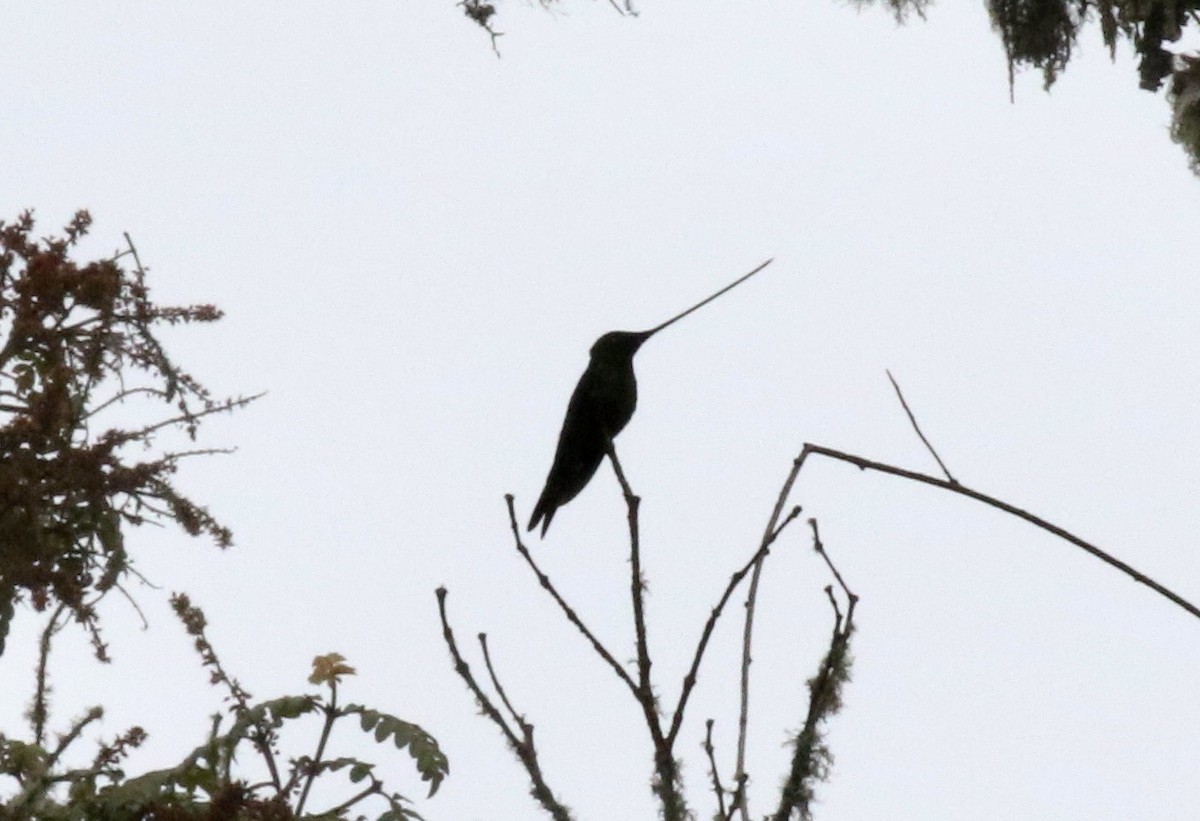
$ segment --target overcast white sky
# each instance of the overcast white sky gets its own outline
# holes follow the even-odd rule
[[[163,589],[140,592],[150,629],[120,600],[104,608],[115,664],[98,666],[79,635],[65,635],[52,662],[58,727],[95,702],[106,704],[105,738],[139,722],[152,734],[131,769],[166,766],[199,744],[220,701],[165,603],[170,590],[186,590],[207,610],[222,659],[259,698],[304,691],[311,656],[339,650],[360,670],[344,695],[421,723],[443,743],[453,769],[440,794],[417,807],[430,819],[539,819],[520,769],[453,673],[437,627],[434,588],[444,583],[460,638],[485,630],[511,696],[536,725],[547,780],[582,819],[653,819],[649,744],[628,694],[562,619],[513,551],[502,496],[512,491],[524,519],[545,479],[567,399],[601,332],[652,326],[769,256],[777,260],[763,274],[649,343],[638,356],[640,410],[618,442],[627,473],[640,494],[659,692],[674,694],[703,620],[730,572],[750,555],[790,462],[808,440],[921,470],[935,470],[892,395],[883,368],[890,367],[957,478],[1073,529],[1194,600],[1200,599],[1200,365],[1197,324],[1200,185],[1169,138],[1163,99],[1139,91],[1127,50],[1111,65],[1093,30],[1051,96],[1034,73],[1020,76],[1010,105],[1003,54],[980,3],[945,3],[900,29],[886,12],[831,2],[644,2],[638,19],[619,18],[606,2],[504,3],[502,58],[450,1],[413,3],[12,3],[1,12],[0,217],[34,206],[47,233],[84,206],[97,218],[89,253],[106,254],[132,233],[162,302],[217,302],[229,315],[220,325],[168,334],[179,360],[221,393],[270,391],[252,410],[210,424],[206,444],[238,446],[236,455],[189,465],[179,481],[236,531],[229,553],[165,530],[136,535],[139,568]],[[792,498],[821,521],[825,542],[861,599],[853,681],[829,737],[837,758],[818,819],[1194,819],[1200,795],[1200,622],[1048,534],[956,496],[820,461],[807,467]],[[769,809],[829,626],[825,573],[800,527],[771,555],[760,604],[750,768],[756,812]],[[632,658],[623,506],[609,468],[558,516],[536,554],[591,625],[624,658]],[[680,743],[693,809],[706,818],[713,808],[699,743],[712,716],[726,778],[732,773],[739,621],[719,629]],[[24,612],[0,666],[0,730],[13,733],[30,692],[36,618]],[[407,759],[345,734],[340,749],[394,765],[393,787],[422,796]]]

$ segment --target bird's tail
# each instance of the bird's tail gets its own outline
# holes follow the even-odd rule
[[[549,503],[544,494],[535,507],[532,515],[527,527],[527,531],[532,531],[540,521],[542,526],[540,537],[544,537],[557,508]]]

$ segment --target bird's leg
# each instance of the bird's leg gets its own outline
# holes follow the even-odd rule
[[[616,454],[614,441],[612,437],[606,435],[606,452],[613,467],[617,478],[627,501],[635,497],[633,492],[623,472],[618,458]]]

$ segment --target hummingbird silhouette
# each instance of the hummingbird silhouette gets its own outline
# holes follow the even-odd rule
[[[570,399],[554,457],[544,488],[533,511],[527,529],[532,530],[541,522],[541,537],[545,534],[558,508],[573,500],[589,482],[603,460],[610,443],[630,420],[636,408],[637,386],[633,366],[633,356],[649,338],[712,301],[756,274],[773,261],[769,259],[752,271],[662,324],[645,331],[612,331],[601,336],[591,347],[589,364],[579,381]]]

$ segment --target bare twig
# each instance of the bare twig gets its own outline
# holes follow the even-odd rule
[[[733,819],[735,810],[740,812],[742,818],[748,818],[747,790],[749,775],[743,771],[735,776],[736,787],[731,794],[731,800],[729,814],[730,821]]]
[[[194,640],[194,647],[201,657],[202,665],[209,668],[213,685],[219,683],[226,688],[233,703],[233,711],[240,719],[251,714],[250,702],[251,694],[232,676],[225,670],[206,634],[206,617],[200,608],[191,604],[190,599],[186,594],[174,593],[171,597],[171,606],[187,632]],[[248,736],[266,764],[273,785],[277,793],[283,792],[283,783],[275,757],[274,744],[275,734],[271,727],[260,721],[252,721],[252,730]]]
[[[120,582],[115,582],[114,587],[120,592],[137,614],[142,624],[142,630],[148,630],[149,624],[144,612],[138,603]],[[145,583],[145,577],[138,573],[141,580]]]
[[[850,664],[849,641],[854,631],[853,617],[858,598],[846,585],[821,542],[816,520],[810,517],[814,550],[822,556],[849,601],[844,619],[831,586],[824,587],[835,615],[830,645],[815,677],[808,681],[810,696],[805,722],[802,729],[791,742],[794,750],[789,772],[782,788],[779,806],[772,817],[774,821],[789,821],[797,812],[800,818],[811,818],[810,806],[814,793],[814,783],[827,777],[832,756],[822,736],[821,725],[841,708],[841,688],[849,678]]]
[[[753,563],[753,573],[746,602],[746,615],[743,633],[742,658],[740,672],[740,698],[737,751],[735,770],[736,786],[731,812],[736,809],[740,812],[743,821],[749,821],[749,812],[746,800],[746,786],[749,778],[745,770],[745,756],[748,728],[749,690],[749,676],[754,614],[758,584],[766,554],[765,553]],[[789,495],[803,464],[804,454],[793,461],[792,467],[782,486],[774,508],[764,531],[762,544],[768,546],[788,522],[800,513],[798,505],[784,523],[778,524]]]
[[[834,612],[835,616],[835,622],[834,631],[839,631],[843,620],[843,615],[840,606],[834,593],[832,585],[826,585],[824,590]]]
[[[712,610],[703,630],[695,652],[691,666],[683,681],[681,692],[674,711],[671,727],[667,736],[668,741],[673,743],[681,727],[686,705],[697,679],[697,673],[710,638],[724,607],[737,587],[753,567],[758,566],[784,528],[800,514],[802,508],[795,506],[784,521],[774,530],[769,539],[762,544],[746,565],[732,575],[726,589],[716,605]]]
[[[116,392],[113,396],[87,411],[83,416],[84,420],[95,416],[110,406],[126,399],[135,394],[146,393],[167,400],[166,392],[156,388],[148,387],[144,386],[124,389]]]
[[[262,397],[266,393],[259,393],[250,396],[224,400],[198,411],[187,411],[183,413],[146,426],[137,430],[120,432],[115,438],[116,442],[141,441],[151,434],[163,428],[192,422],[204,417],[241,408]]]
[[[652,659],[649,652],[644,610],[645,583],[641,570],[640,533],[638,514],[640,499],[633,491],[623,472],[611,438],[606,443],[608,456],[621,487],[627,504],[630,542],[631,596],[635,628],[636,659],[638,670],[638,682],[634,694],[643,713],[654,748],[655,777],[652,782],[652,789],[661,801],[663,818],[667,821],[683,821],[690,816],[681,789],[679,767],[673,753],[674,733],[670,736],[664,733],[651,678]]]
[[[51,616],[39,639],[38,660],[36,671],[36,687],[34,697],[28,712],[33,727],[35,744],[42,746],[45,741],[45,727],[49,712],[48,659],[50,654],[52,637],[62,627],[59,620],[67,605],[61,602]]]
[[[953,484],[958,484],[936,451],[921,430],[903,395],[900,387],[890,371],[884,369],[896,393],[899,400],[911,423],[914,430],[943,471],[949,481]]]
[[[484,658],[487,671],[492,684],[516,725],[520,728],[523,740],[522,745],[532,757],[536,758],[534,735],[534,726],[526,720],[524,716],[516,711],[509,699],[506,692],[495,671],[490,654],[485,633],[479,633],[478,637]],[[538,794],[535,788],[534,795]]]
[[[822,557],[851,604],[856,603],[859,597],[850,591],[828,554],[820,538],[818,524],[816,518],[810,518],[808,522],[812,531],[813,549]],[[836,612],[837,606],[835,600],[834,604]]]
[[[715,759],[715,751],[712,742],[712,735],[714,723],[714,719],[707,719],[706,724],[706,733],[703,748],[708,758],[713,791],[716,797],[718,805],[718,814],[715,821],[728,821],[730,816],[726,809],[725,792],[720,780],[719,771]]]
[[[475,22],[489,34],[493,50],[497,57],[501,56],[497,46],[497,39],[504,34],[495,30],[492,26],[490,20],[496,13],[495,6],[482,0],[461,0],[458,4],[463,9],[466,16]]]
[[[384,783],[367,770],[366,775],[371,783],[358,793],[340,804],[317,815],[316,817],[338,818],[343,817],[346,811],[351,807],[372,795],[384,793]]]
[[[502,702],[517,725],[521,727],[528,740],[532,734],[532,728],[516,710],[511,703],[495,672],[491,659],[486,634],[481,632],[478,637],[487,670],[491,681]]]
[[[96,706],[91,708],[79,719],[74,722],[67,733],[59,735],[57,745],[46,758],[44,763],[40,768],[40,773],[23,784],[21,792],[5,806],[5,810],[13,815],[4,817],[21,818],[30,817],[23,811],[27,805],[35,803],[57,779],[53,774],[55,768],[66,749],[76,741],[87,726],[103,716],[103,708]]]
[[[512,494],[505,495],[511,528],[517,550],[535,574],[540,584],[552,597],[569,620],[586,638],[600,657],[607,662],[620,679],[629,687],[636,697],[638,693],[638,686],[623,667],[583,622],[576,612],[564,599],[547,576],[536,563],[527,547],[523,544],[515,517],[514,498]]]
[[[146,273],[146,270],[141,261],[137,250],[129,233],[123,231],[123,235],[126,240],[128,246],[129,252],[133,257],[135,264],[135,266],[140,275],[144,277]]]
[[[822,446],[805,443],[798,461],[802,462],[808,454],[823,456],[854,465],[863,470],[873,470],[945,489],[976,500],[1022,519],[1080,548],[1128,576],[1137,582],[1145,585],[1196,617],[1200,619],[1200,608],[1164,586],[1108,553],[1064,529],[1024,510],[958,483],[907,470]]]
[[[325,716],[315,755],[310,765],[295,811],[296,817],[303,817],[303,812],[312,784],[318,774],[330,733],[334,723],[338,717],[337,702],[337,684],[336,679],[330,679],[329,684],[331,692],[330,702],[323,709]]]
[[[630,541],[631,582],[630,586],[635,628],[636,655],[638,672],[638,689],[641,698],[653,700],[651,681],[651,670],[652,664],[649,653],[644,611],[644,595],[646,587],[641,570],[639,525],[638,516],[640,499],[632,490],[622,470],[611,437],[607,442],[608,456],[621,487],[627,504]]]
[[[469,666],[461,655],[448,620],[446,609],[447,589],[439,586],[436,591],[440,619],[443,629],[443,636],[454,662],[455,669],[471,691],[482,711],[498,726],[525,769],[532,782],[531,794],[556,821],[572,821],[570,811],[557,800],[546,783],[533,745],[531,732],[523,738],[518,738],[500,711],[482,690],[472,674]]]

